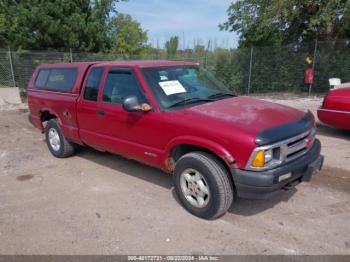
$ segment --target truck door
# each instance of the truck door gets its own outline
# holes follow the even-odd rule
[[[128,68],[108,67],[103,86],[100,91],[101,93],[98,109],[100,113],[98,122],[99,138],[102,142],[103,147],[112,152],[156,166],[162,166],[161,159],[161,146],[157,138],[161,132],[162,127],[156,117],[157,112],[150,111],[148,112],[126,112],[122,107],[123,100],[128,97],[132,96],[136,96],[141,102],[150,104],[141,85],[138,80],[133,68]]]
[[[104,67],[91,67],[84,82],[82,92],[77,104],[77,116],[79,128],[79,132],[81,140],[86,144],[90,146],[94,147],[98,149],[102,149],[101,142],[98,136],[100,130],[98,129],[99,125],[100,115],[98,104],[99,92],[103,77],[104,77]]]

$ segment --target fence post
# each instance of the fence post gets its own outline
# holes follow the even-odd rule
[[[318,39],[316,36],[314,51],[313,56],[312,67],[314,74],[315,77],[315,70],[316,56],[318,45]],[[308,94],[309,98],[311,96],[312,86],[312,82],[309,86],[309,90]]]
[[[8,51],[9,57],[10,67],[13,84],[13,87],[16,87],[15,77],[13,65],[12,60],[12,56],[10,46],[8,46]]]
[[[204,68],[207,68],[207,54],[209,50],[211,42],[212,41],[208,40],[208,44],[206,50],[205,51],[204,64]]]
[[[73,57],[72,50],[70,47],[70,63],[74,62],[73,61]]]
[[[248,96],[250,95],[251,83],[251,79],[252,67],[253,51],[253,47],[251,47],[250,58],[249,74],[248,84],[248,88],[247,92]]]

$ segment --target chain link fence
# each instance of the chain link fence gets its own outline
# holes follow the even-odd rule
[[[269,47],[262,47],[242,48],[229,51],[220,49],[208,54],[208,62],[207,67],[225,84],[233,89],[239,94],[255,94],[277,92],[308,93],[310,87],[312,94],[324,93],[329,90],[329,78],[340,78],[342,82],[350,82],[350,43],[346,41],[336,43],[332,42],[311,43],[307,45],[299,46],[277,47],[273,48]],[[304,73],[307,68],[314,68],[314,80],[312,86],[304,84]],[[305,63],[307,58],[311,59],[310,64]]]
[[[7,51],[1,51],[0,49],[0,88],[2,87],[15,86],[14,79],[14,74],[12,64],[11,58],[12,59],[11,54],[10,56],[11,53]]]
[[[170,57],[166,57],[166,52],[159,50],[140,56],[130,56],[113,54],[93,53],[60,52],[48,51],[20,51],[12,52],[0,49],[0,86],[18,86],[21,90],[25,90],[28,81],[36,66],[43,63],[53,63],[91,61],[107,61],[133,59],[169,59],[193,61],[202,64],[220,80],[238,94],[255,94],[277,92],[308,93],[310,86],[304,84],[304,73],[307,68],[314,67],[315,74],[311,92],[313,94],[326,92],[329,88],[328,78],[340,78],[342,82],[350,82],[350,44],[348,40],[338,42],[325,42],[305,44],[301,46],[271,47],[261,47],[243,48],[227,50],[218,48],[214,50],[197,53],[191,50],[181,51]],[[307,57],[311,57],[313,61],[309,65],[305,62]]]

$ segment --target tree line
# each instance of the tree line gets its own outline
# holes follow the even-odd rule
[[[58,1],[50,0],[45,1],[39,0],[24,0],[20,1],[12,0],[0,0],[0,48],[6,48],[9,46],[14,50],[45,50],[66,51],[71,49],[76,52],[98,52],[125,55],[126,56],[146,55],[154,52],[153,47],[148,42],[148,35],[146,30],[142,29],[140,23],[136,21],[129,15],[117,12],[118,3],[125,0],[62,0]],[[165,45],[169,57],[177,53],[179,41],[177,36],[173,36]]]
[[[148,32],[142,28],[140,24],[129,15],[118,13],[118,3],[128,0],[0,0],[0,47],[10,46],[15,50],[21,49],[34,50],[51,50],[66,51],[70,49],[79,52],[96,52],[115,53],[135,55],[152,51],[153,47],[148,44]],[[303,43],[313,42],[316,38],[320,41],[331,41],[336,42],[340,39],[350,38],[350,0],[238,0],[231,3],[227,10],[227,20],[218,26],[220,30],[225,30],[239,33],[239,47],[299,45]],[[167,41],[164,47],[169,55],[175,54],[178,50],[179,38],[175,36]],[[201,46],[192,48],[198,50]]]
[[[129,15],[123,14],[117,12],[117,7],[119,0],[62,0],[58,1],[50,0],[45,1],[39,0],[0,0],[0,47],[5,47],[10,46],[15,50],[49,50],[66,51],[70,49],[79,52],[96,52],[138,54],[148,48],[147,41],[148,39],[147,32],[141,28],[140,24]]]
[[[246,93],[249,76],[250,59],[253,58],[251,83],[254,91],[276,91],[302,89],[304,68],[311,66],[305,63],[305,57],[314,55],[315,43],[319,43],[316,55],[315,89],[322,91],[328,87],[327,78],[332,77],[340,77],[344,81],[349,81],[350,59],[350,37],[350,0],[244,0],[232,1],[227,10],[227,20],[218,25],[218,30],[225,30],[238,33],[239,37],[238,48],[209,50],[208,45],[198,45],[179,51],[179,36],[172,36],[163,47],[155,48],[148,43],[148,32],[129,15],[118,12],[118,5],[122,0],[0,0],[0,49],[10,46],[12,50],[43,50],[83,52],[109,54],[113,58],[162,58],[195,60],[207,66],[219,79],[238,93]],[[41,61],[32,61],[36,64]]]

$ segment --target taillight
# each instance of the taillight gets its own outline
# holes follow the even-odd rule
[[[324,108],[326,100],[328,96],[328,93],[324,98],[322,104],[322,108]]]

